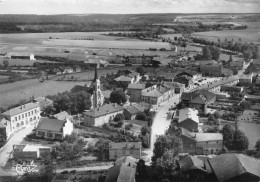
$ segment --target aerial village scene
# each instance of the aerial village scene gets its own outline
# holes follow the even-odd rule
[[[100,0],[96,1],[84,0],[0,0],[0,25],[0,182],[260,182],[260,0],[127,0]]]

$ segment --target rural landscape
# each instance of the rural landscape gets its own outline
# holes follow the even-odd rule
[[[50,182],[116,182],[122,181],[136,182],[196,182],[219,182],[260,182],[260,14],[254,11],[247,13],[228,12],[212,13],[184,13],[131,13],[127,14],[105,13],[81,14],[77,13],[59,14],[0,13],[0,181],[17,182],[37,181]],[[248,6],[260,7],[258,2],[252,3]],[[238,2],[231,2],[233,6],[239,7]],[[10,7],[5,0],[1,4]],[[142,3],[133,7],[143,7]],[[41,1],[48,7],[48,3]]]

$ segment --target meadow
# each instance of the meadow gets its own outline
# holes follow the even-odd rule
[[[83,86],[87,83],[83,82],[69,82],[57,81],[49,80],[42,83],[37,79],[30,79],[32,80],[28,80],[20,81],[12,83],[4,84],[0,84],[0,107],[6,108],[12,105],[19,103],[20,100],[24,99],[29,100],[31,96],[35,96],[36,97],[40,96],[55,95],[59,93],[71,90],[75,85],[81,85]]]
[[[226,38],[229,42],[230,41],[233,39],[234,41],[238,41],[240,37],[242,42],[252,42],[260,44],[260,29],[246,29],[244,30],[234,30],[218,31],[202,32],[192,33],[192,36],[209,40],[217,42],[218,41],[218,37],[221,41],[224,41]]]

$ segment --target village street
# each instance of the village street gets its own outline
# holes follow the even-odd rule
[[[2,170],[2,166],[6,164],[5,163],[8,159],[13,149],[13,145],[17,145],[21,143],[26,136],[27,135],[30,133],[31,133],[35,126],[33,123],[32,125],[30,125],[26,128],[22,129],[13,135],[7,143],[0,151],[0,176],[7,176],[12,174],[7,172],[6,172]]]
[[[155,143],[157,136],[162,135],[164,135],[166,131],[169,127],[171,123],[171,119],[172,118],[168,117],[169,108],[171,108],[171,106],[174,106],[179,103],[180,96],[179,94],[175,96],[168,101],[165,102],[159,105],[161,106],[157,108],[160,110],[156,113],[152,127],[151,134],[151,147],[148,149],[146,149],[142,152],[146,154],[145,159],[145,161],[150,163],[151,162],[151,158],[153,154],[154,143]]]

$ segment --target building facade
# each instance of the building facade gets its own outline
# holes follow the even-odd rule
[[[41,117],[40,114],[40,105],[37,103],[29,103],[13,108],[1,114],[1,120],[2,124],[4,124],[6,128],[6,136],[8,139],[10,135],[16,131],[24,127],[26,127],[33,123],[36,125],[39,121]]]
[[[139,159],[141,158],[141,154],[142,148],[141,142],[125,142],[115,143],[111,142],[109,145],[109,160],[115,160],[121,157],[126,156],[131,156],[137,159]]]
[[[198,131],[199,119],[198,114],[198,110],[193,109],[189,108],[184,108],[186,109],[181,109],[179,112],[179,127],[182,127],[190,131],[196,132]]]

